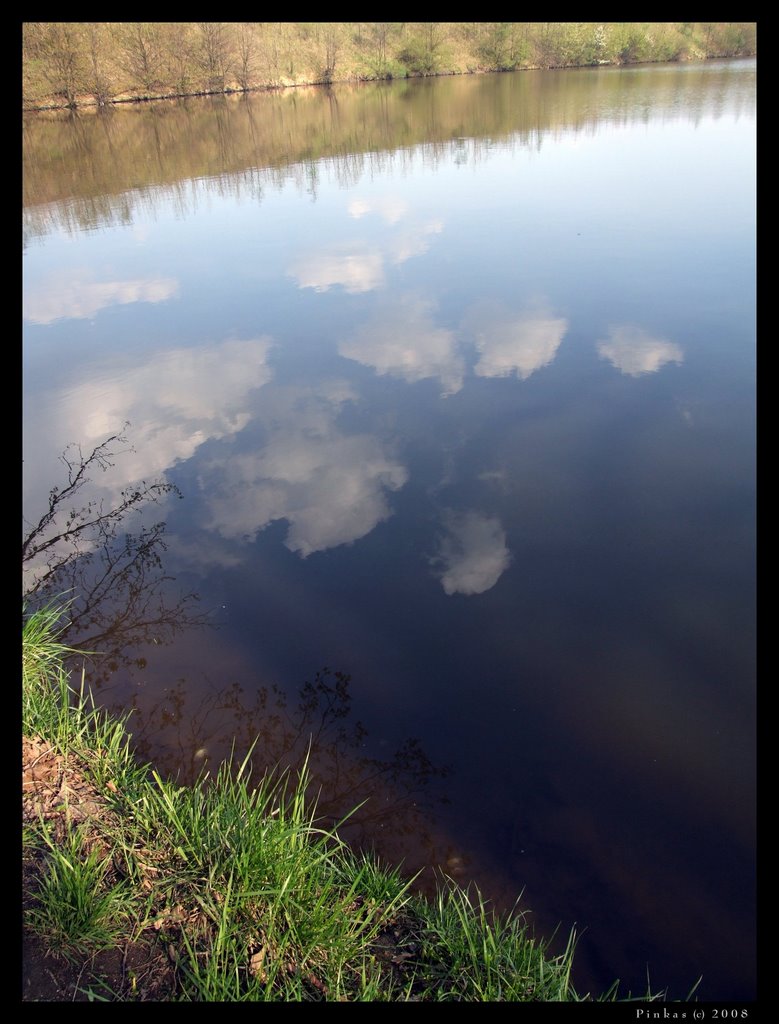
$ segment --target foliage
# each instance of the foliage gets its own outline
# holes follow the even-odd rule
[[[446,48],[448,26],[443,23],[429,22],[418,26],[416,31],[398,51],[397,58],[407,69],[409,74],[423,76],[436,74],[449,69],[448,52]]]
[[[318,22],[114,22],[105,23],[29,22],[23,26],[23,101],[25,107],[100,105],[119,99],[224,92],[335,81],[524,68],[549,68],[748,55],[756,53],[755,23],[697,23],[367,22],[346,23]]]
[[[477,45],[477,52],[487,68],[498,71],[514,70],[520,66],[529,53],[529,44],[521,31],[522,27],[515,23],[490,23],[484,26]]]

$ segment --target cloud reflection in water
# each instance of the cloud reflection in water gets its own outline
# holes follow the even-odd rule
[[[86,280],[90,275],[90,271],[74,271],[45,280],[43,284],[25,291],[23,301],[23,316],[28,322],[41,325],[50,324],[61,319],[88,319],[94,317],[100,310],[113,306],[140,302],[157,303],[176,297],[180,286],[176,279],[156,277],[101,282]]]
[[[302,557],[360,539],[393,514],[384,492],[401,488],[409,477],[406,469],[379,439],[369,434],[346,435],[335,423],[342,404],[352,396],[349,390],[337,386],[309,392],[279,389],[266,405],[268,433],[266,442],[258,449],[212,460],[201,467],[200,482],[208,509],[207,527],[230,539],[250,539],[274,520],[285,519],[289,524],[285,545]]]
[[[546,315],[527,313],[516,316],[494,317],[483,324],[478,331],[476,344],[480,356],[474,370],[477,376],[488,377],[506,377],[515,375],[524,381],[535,372],[553,361],[568,327],[568,320]]]
[[[657,371],[668,363],[682,364],[684,356],[682,349],[676,344],[662,338],[653,336],[638,327],[629,324],[610,328],[609,339],[598,342],[597,350],[601,358],[607,359],[623,374],[636,377]]]
[[[435,325],[431,315],[433,304],[425,300],[411,296],[405,296],[390,308],[382,308],[373,320],[361,326],[350,337],[339,344],[339,354],[373,368],[380,375],[391,375],[412,383],[429,378],[439,378],[445,395],[455,394],[462,388],[465,371],[465,361],[458,351],[454,332]]]
[[[506,534],[498,518],[474,511],[445,510],[443,515],[444,535],[440,538],[438,553],[432,560],[432,564],[442,571],[440,578],[445,593],[449,595],[457,593],[468,595],[479,594],[492,588],[511,563],[511,554],[506,543]]]

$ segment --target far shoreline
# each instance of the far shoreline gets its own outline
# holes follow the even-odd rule
[[[604,61],[571,65],[551,66],[532,65],[503,70],[499,69],[447,70],[422,74],[414,74],[368,78],[359,76],[349,76],[328,81],[309,79],[277,83],[262,83],[245,88],[236,85],[217,89],[204,89],[182,92],[119,94],[101,101],[88,94],[78,97],[71,103],[51,97],[46,102],[28,105],[23,103],[23,114],[78,112],[101,113],[111,108],[188,99],[221,97],[238,98],[264,93],[280,93],[291,90],[313,88],[330,89],[334,86],[378,84],[435,78],[519,73],[529,71],[572,71],[598,69],[622,70],[663,65],[674,66],[700,64],[721,61],[756,60],[756,52],[747,54],[698,56],[673,60],[649,60],[624,62]]]

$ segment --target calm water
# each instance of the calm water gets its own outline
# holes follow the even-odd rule
[[[438,868],[508,908],[520,895],[539,934],[582,929],[574,979],[581,991],[654,986],[682,999],[702,974],[701,999],[754,999],[755,465],[755,62],[512,74],[159,104],[78,117],[36,116],[24,123],[24,503],[27,522],[36,523],[64,469],[57,457],[70,442],[90,450],[124,428],[130,445],[79,494],[113,503],[128,483],[165,479],[182,492],[148,508],[146,525],[166,521],[164,560],[115,578],[114,597],[74,626],[112,656],[89,670],[107,705],[134,709],[133,728],[142,753],[185,778],[259,735],[258,761],[294,761],[312,734],[321,813],[335,816],[368,797],[348,836],[414,868]],[[103,564],[95,548],[91,565],[75,567],[80,588],[95,582]]]

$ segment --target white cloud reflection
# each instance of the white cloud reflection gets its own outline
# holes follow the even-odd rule
[[[128,439],[135,451],[122,453],[115,467],[94,480],[107,500],[115,501],[122,488],[135,481],[162,476],[176,461],[189,458],[205,440],[226,438],[242,430],[252,416],[250,392],[272,380],[272,371],[266,364],[273,342],[268,336],[253,339],[228,340],[205,347],[162,351],[141,363],[103,375],[94,367],[89,379],[70,386],[60,385],[35,399],[40,407],[35,416],[27,418],[30,450],[50,451],[52,438],[62,439],[61,447],[72,441],[80,443],[85,453],[121,429],[129,420]],[[31,510],[38,508],[51,485],[51,479],[39,479],[35,467],[25,464],[25,501]]]
[[[387,255],[392,264],[398,265],[413,257],[422,255],[430,248],[430,236],[440,234],[443,230],[443,221],[435,220],[418,225],[409,227],[396,233],[388,242],[386,248]]]
[[[568,328],[568,321],[539,311],[513,315],[482,307],[468,317],[472,322],[478,314],[476,344],[480,357],[474,369],[476,375],[484,377],[506,377],[515,374],[523,381],[543,367],[551,363]]]
[[[270,381],[273,373],[266,363],[273,341],[267,337],[242,340],[230,340],[195,349],[178,349],[159,352],[146,362],[102,375],[93,366],[89,379],[72,386],[60,385],[36,396],[36,415],[26,417],[25,448],[38,454],[35,460],[24,459],[24,509],[31,524],[44,512],[52,482],[62,480],[62,467],[54,461],[68,443],[78,443],[85,457],[96,447],[131,424],[125,431],[130,449],[112,445],[117,457],[104,473],[94,474],[78,499],[83,503],[92,500],[105,502],[105,507],[119,507],[122,491],[138,481],[160,479],[177,461],[189,459],[205,441],[231,438],[245,427],[253,415],[251,392]],[[28,569],[35,574],[39,567],[32,565]]]
[[[352,336],[339,344],[339,354],[374,369],[380,375],[390,374],[411,383],[430,378],[437,378],[441,383],[443,394],[450,395],[462,389],[465,370],[464,358],[458,352],[454,332],[436,326],[431,315],[433,305],[425,300],[407,295],[392,306],[380,309],[374,320],[358,328]]]
[[[329,290],[332,286],[341,285],[348,293],[357,294],[375,289],[384,283],[383,255],[376,249],[364,251],[331,251],[302,257],[290,267],[290,275],[296,278],[300,288],[311,288],[320,292]]]
[[[267,412],[268,438],[260,449],[209,462],[201,471],[200,478],[208,509],[207,527],[230,539],[250,540],[273,521],[284,519],[289,523],[285,546],[302,556],[359,540],[392,514],[385,492],[400,489],[408,479],[407,471],[374,435],[345,435],[335,423],[342,404],[352,397],[347,387],[339,386],[331,389],[298,393],[279,391]]]
[[[656,372],[667,363],[682,364],[684,356],[682,349],[677,345],[665,339],[653,336],[638,327],[629,324],[610,328],[609,339],[598,342],[597,349],[600,356],[608,360],[623,374],[635,376]]]
[[[76,389],[69,400],[84,410],[81,432],[74,434],[89,441],[105,437],[117,423],[128,421],[132,424],[132,441],[137,450],[135,455],[123,457],[121,470],[133,479],[163,472],[177,461],[189,458],[204,441],[234,435],[245,427],[252,415],[248,394],[272,380],[272,370],[266,364],[273,342],[268,336],[255,339],[226,341],[206,347],[162,351],[144,363],[107,382],[95,380]]]
[[[394,224],[401,220],[409,212],[409,206],[407,202],[399,197],[388,196],[372,199],[355,198],[348,206],[349,215],[356,220],[370,213],[378,213],[387,224]]]
[[[66,275],[59,275],[26,291],[23,297],[23,319],[36,324],[48,324],[60,319],[75,318],[91,318],[102,309],[117,305],[140,302],[157,303],[170,299],[178,293],[179,282],[172,278],[154,277],[100,282],[85,280],[83,274],[75,272]]]
[[[457,593],[468,595],[479,594],[491,589],[511,563],[511,555],[506,543],[506,534],[498,518],[473,511],[463,512],[446,509],[443,515],[444,534],[440,540],[438,552],[432,562],[441,572],[440,578],[445,593],[449,595]]]
[[[409,206],[405,200],[389,196],[371,199],[355,198],[346,209],[352,218],[358,220],[372,213],[378,214],[389,228],[383,239],[369,243],[358,240],[352,243],[344,243],[302,255],[289,266],[288,274],[297,280],[299,287],[325,291],[336,286],[342,286],[347,293],[358,294],[377,289],[385,284],[385,265],[398,265],[427,251],[430,245],[431,236],[442,233],[443,221],[436,219],[418,222],[409,217]]]

